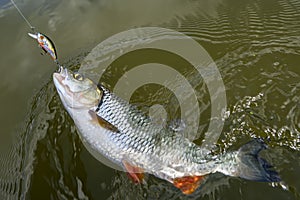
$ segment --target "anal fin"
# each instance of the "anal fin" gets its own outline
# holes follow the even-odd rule
[[[142,183],[144,179],[144,170],[138,167],[132,165],[128,162],[124,160],[122,162],[128,174],[128,175],[133,182],[136,183]]]
[[[204,177],[205,176],[187,176],[183,177],[175,178],[173,181],[174,186],[178,188],[183,192],[181,193],[188,195],[188,194],[192,194],[200,185]]]

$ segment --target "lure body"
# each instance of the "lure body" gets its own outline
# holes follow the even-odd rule
[[[43,34],[36,32],[38,33],[28,33],[29,36],[37,40],[37,41],[39,45],[45,52],[46,54],[47,52],[56,63],[57,61],[57,55],[56,50],[54,44],[50,39],[50,38]]]

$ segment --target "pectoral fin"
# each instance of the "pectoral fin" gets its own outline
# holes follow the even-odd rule
[[[116,127],[112,124],[107,121],[96,114],[94,111],[90,110],[89,109],[89,113],[92,118],[92,122],[99,124],[100,126],[111,131],[116,133],[120,133],[120,132],[117,127]]]
[[[128,174],[128,175],[133,182],[138,183],[142,183],[144,179],[144,173],[143,169],[140,168],[132,165],[128,162],[125,160],[122,161],[122,162]]]
[[[175,178],[173,181],[174,186],[180,189],[182,192],[183,193],[189,195],[187,194],[192,194],[200,185],[204,177],[202,176],[187,176],[183,177]]]

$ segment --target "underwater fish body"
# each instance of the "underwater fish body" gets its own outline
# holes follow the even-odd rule
[[[194,192],[202,182],[206,175],[219,172],[229,176],[240,177],[245,179],[257,181],[274,182],[280,181],[278,174],[269,168],[272,167],[257,155],[266,145],[260,140],[255,140],[244,145],[237,151],[224,153],[212,156],[209,150],[198,146],[181,135],[170,129],[159,126],[151,121],[149,117],[145,115],[136,108],[114,94],[103,86],[98,86],[88,79],[77,73],[74,73],[66,69],[63,69],[58,72],[53,74],[53,80],[62,102],[65,108],[73,119],[81,138],[85,145],[96,158],[101,155],[130,174],[131,178],[136,182],[142,182],[143,178],[143,173],[148,173],[170,182],[185,194],[190,194]]]

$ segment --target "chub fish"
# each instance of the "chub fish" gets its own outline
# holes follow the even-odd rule
[[[66,69],[63,69],[53,74],[54,83],[63,104],[65,108],[72,118],[77,128],[81,139],[90,147],[91,151],[99,153],[118,166],[127,171],[135,182],[141,182],[143,179],[143,173],[148,173],[170,182],[185,194],[190,194],[194,192],[203,181],[205,176],[214,173],[219,172],[232,177],[240,177],[249,180],[267,182],[276,182],[281,181],[278,173],[271,169],[270,165],[258,155],[260,151],[266,147],[262,140],[254,140],[242,146],[239,150],[230,152],[222,153],[218,155],[211,155],[210,150],[201,147],[195,144],[173,130],[159,126],[151,121],[151,119],[132,105],[120,98],[103,86],[94,84],[90,79],[84,77],[78,73],[74,73]]]

